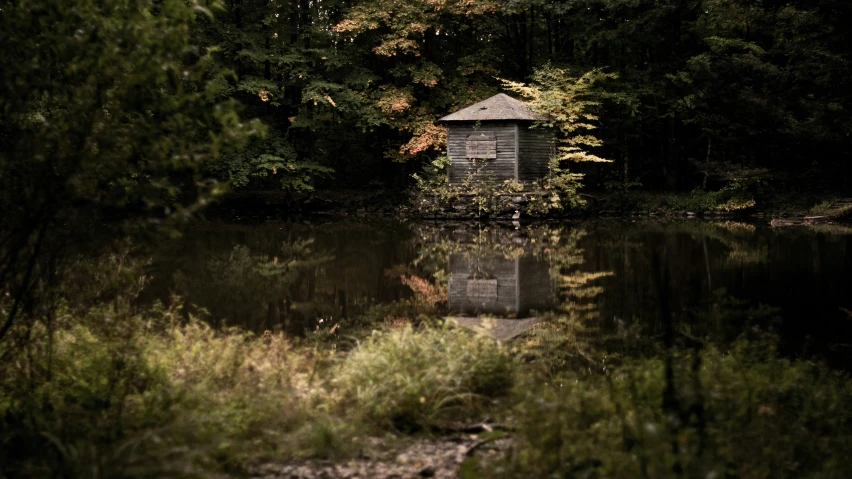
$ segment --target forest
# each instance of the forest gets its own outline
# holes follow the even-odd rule
[[[543,69],[556,66],[577,77],[596,69],[613,76],[588,93],[598,104],[597,136],[603,141],[595,153],[614,163],[596,168],[588,183],[599,188],[619,182],[636,188],[688,191],[698,187],[719,189],[732,182],[764,181],[772,190],[841,190],[849,184],[849,94],[850,8],[842,2],[638,1],[369,1],[365,2],[233,0],[192,5],[191,18],[173,32],[133,32],[148,38],[121,38],[126,33],[108,30],[129,19],[130,12],[113,12],[103,18],[97,1],[81,9],[35,2],[22,11],[6,8],[4,44],[18,68],[6,68],[7,103],[3,122],[8,148],[32,148],[18,132],[36,133],[29,115],[62,99],[41,97],[35,92],[86,91],[93,96],[67,112],[77,121],[108,102],[86,76],[110,55],[126,55],[128,44],[111,53],[102,49],[121,40],[175,50],[156,41],[181,41],[184,51],[160,51],[172,62],[157,75],[173,89],[201,93],[207,105],[226,104],[242,122],[257,120],[264,126],[246,130],[246,143],[237,148],[223,143],[210,160],[196,165],[204,176],[227,182],[233,189],[274,190],[297,193],[323,188],[408,187],[411,177],[444,151],[446,135],[435,119],[501,91],[502,81],[524,82]],[[65,23],[47,39],[38,38],[40,16]],[[48,56],[26,57],[45,41],[60,43],[70,42]],[[153,58],[121,58],[125,68],[148,68]],[[149,10],[152,15],[168,5],[128,2],[127,8]],[[67,61],[75,73],[44,75],[44,68],[57,67]],[[204,60],[203,72],[185,68]],[[85,48],[85,56],[67,49]],[[145,109],[140,103],[121,107]]]
[[[445,134],[433,120],[501,91],[499,79],[527,81],[535,71],[552,64],[578,76],[595,68],[619,76],[599,87],[601,156],[615,162],[595,177],[601,185],[607,181],[639,181],[644,187],[690,190],[710,178],[713,186],[760,172],[778,188],[845,188],[849,178],[849,95],[850,7],[836,1],[800,2],[682,1],[463,1],[275,2],[234,0],[199,30],[196,42],[219,47],[218,61],[237,75],[222,86],[222,94],[241,102],[245,115],[263,120],[270,128],[269,138],[209,166],[212,173],[237,185],[298,190],[303,184],[362,186],[375,181],[398,187],[445,147]]]
[[[0,1],[0,463],[0,478],[297,477],[562,477],[849,477],[852,430],[852,306],[847,293],[852,286],[852,149],[852,3],[838,0],[5,0]],[[522,217],[515,201],[524,184],[447,183],[448,132],[437,119],[503,92],[550,118],[560,146]]]

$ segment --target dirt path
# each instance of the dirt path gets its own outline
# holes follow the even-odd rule
[[[418,439],[392,452],[379,452],[340,462],[312,461],[289,464],[264,464],[254,471],[253,477],[257,479],[353,479],[357,478],[370,479],[413,478],[430,477],[446,479],[458,477],[459,467],[467,457],[478,456],[486,460],[497,457],[501,451],[508,447],[508,438],[492,441],[479,439],[476,435],[461,435],[436,439]],[[376,451],[382,451],[382,442],[377,440],[374,444]]]

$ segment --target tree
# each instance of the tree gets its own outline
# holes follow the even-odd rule
[[[45,297],[66,247],[90,245],[93,234],[107,233],[133,223],[183,217],[205,203],[218,186],[199,177],[200,166],[261,129],[257,122],[241,122],[233,100],[221,97],[221,83],[214,80],[228,74],[211,58],[210,50],[196,46],[188,36],[198,16],[209,17],[211,13],[201,2],[178,0],[119,0],[115,1],[73,0],[62,2],[17,0],[3,4],[0,47],[7,66],[0,71],[0,206],[4,220],[0,240],[0,288],[10,296],[1,303],[0,339],[22,311],[32,316],[47,308]]]
[[[591,149],[600,147],[603,143],[593,132],[599,119],[594,111],[601,105],[594,88],[597,82],[618,77],[613,74],[605,73],[598,69],[591,70],[578,77],[572,77],[567,70],[554,67],[549,64],[535,70],[532,76],[532,82],[528,84],[506,80],[502,80],[505,87],[528,98],[530,107],[534,110],[548,116],[550,120],[540,122],[542,126],[556,128],[558,145],[555,153],[550,162],[550,170],[542,185],[544,190],[553,190],[555,200],[550,203],[563,201],[575,205],[580,202],[577,192],[583,174],[573,173],[563,166],[563,162],[595,162],[602,163],[611,162],[594,154]],[[564,193],[567,198],[560,198],[558,193]]]

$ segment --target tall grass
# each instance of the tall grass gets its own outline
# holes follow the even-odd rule
[[[328,414],[320,381],[310,381],[322,364],[314,350],[297,350],[281,334],[267,334],[259,338],[237,330],[216,331],[197,319],[182,320],[175,309],[136,314],[106,308],[89,312],[84,318],[60,315],[61,321],[49,333],[39,321],[33,325],[32,339],[14,361],[0,366],[0,472],[22,477],[128,477],[209,475],[211,470],[232,470],[265,457],[332,456],[348,446],[346,427]]]
[[[465,332],[442,328],[413,330],[409,327],[372,335],[345,356],[319,347],[295,347],[285,336],[268,332],[259,337],[237,329],[217,330],[173,307],[138,313],[116,303],[109,307],[96,308],[81,316],[64,307],[49,329],[45,320],[30,324],[32,339],[14,356],[16,360],[0,366],[0,473],[13,477],[111,478],[116,477],[209,477],[217,471],[241,471],[254,462],[268,460],[283,461],[306,457],[335,458],[355,450],[358,438],[386,429],[430,427],[444,420],[472,418],[489,408],[493,399],[506,394],[512,384],[512,361],[500,345]]]
[[[444,328],[415,329],[405,327],[387,332],[377,332],[352,351],[334,373],[334,386],[338,388],[342,403],[351,405],[353,411],[382,426],[408,430],[432,427],[447,421],[463,419],[472,420],[488,408],[494,400],[506,394],[512,385],[513,361],[500,344],[463,330]]]

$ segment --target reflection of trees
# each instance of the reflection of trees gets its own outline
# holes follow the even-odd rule
[[[664,305],[670,312],[677,343],[686,344],[709,340],[723,346],[743,334],[779,334],[784,346],[795,352],[814,344],[825,344],[835,340],[829,331],[844,331],[837,306],[845,303],[850,285],[845,273],[851,265],[847,239],[841,236],[829,236],[804,228],[776,229],[734,222],[708,222],[698,221],[630,223],[615,221],[597,223],[582,241],[586,261],[583,268],[589,271],[613,270],[614,275],[600,281],[607,294],[598,297],[601,325],[611,330],[623,328],[642,330],[642,338],[659,339],[665,332],[658,313]],[[669,293],[665,306],[653,288],[655,272],[652,259],[654,249],[665,251]]]
[[[435,273],[431,280],[447,285],[449,258],[456,254],[483,264],[482,258],[504,258],[533,257],[549,272],[558,302],[538,313],[539,322],[528,330],[518,345],[527,357],[553,369],[568,367],[599,371],[620,357],[654,355],[668,328],[659,313],[667,309],[674,343],[683,346],[712,342],[723,347],[744,334],[756,339],[782,335],[795,351],[805,344],[805,337],[830,326],[813,327],[813,323],[837,316],[843,289],[849,281],[838,281],[837,271],[844,266],[826,258],[847,258],[845,240],[802,229],[782,231],[736,222],[628,222],[595,223],[579,228],[562,225],[542,225],[512,229],[494,227],[431,226],[418,228],[419,254],[417,261]],[[667,295],[663,299],[655,285],[654,250],[666,252]],[[799,297],[818,298],[828,294],[831,298],[824,304],[802,302]]]
[[[621,324],[638,322],[652,334],[659,334],[662,330],[656,313],[661,306],[653,288],[654,270],[652,255],[653,248],[664,247],[671,260],[668,267],[673,288],[669,306],[676,324],[695,322],[695,309],[706,307],[705,303],[715,298],[714,291],[724,284],[737,283],[735,272],[751,265],[758,266],[767,263],[769,256],[769,237],[760,233],[754,226],[736,222],[719,222],[688,221],[663,223],[647,222],[637,224],[618,222],[600,224],[584,241],[587,263],[597,270],[611,270],[615,275],[603,282],[608,294],[598,302],[603,315],[611,327]]]
[[[336,326],[344,337],[362,326],[372,328],[382,322],[426,321],[457,313],[447,302],[453,266],[464,265],[463,276],[480,282],[462,290],[482,300],[504,292],[493,287],[498,264],[518,277],[517,304],[530,307],[489,312],[492,317],[538,317],[535,327],[528,325],[518,344],[529,358],[553,368],[569,367],[599,370],[619,357],[650,354],[666,330],[658,314],[663,305],[654,284],[653,250],[665,250],[669,289],[666,302],[677,341],[684,345],[702,341],[727,342],[744,332],[786,328],[791,339],[807,325],[823,322],[825,331],[841,329],[827,324],[852,304],[839,300],[849,290],[848,275],[838,272],[852,267],[847,239],[795,227],[781,231],[737,223],[679,222],[655,223],[599,222],[579,226],[546,224],[513,228],[456,223],[428,224],[386,228],[350,224],[259,229],[246,228],[190,234],[155,264],[154,282],[160,281],[160,298],[170,289],[211,312],[211,317],[259,330],[284,326],[294,332]],[[521,282],[530,281],[537,286],[524,291],[545,292],[540,303],[527,302]],[[799,305],[798,297],[829,299]],[[784,306],[782,311],[762,305]]]
[[[607,271],[590,271],[582,269],[586,259],[580,244],[587,232],[580,228],[564,228],[539,227],[529,229],[529,233],[534,240],[532,244],[533,253],[546,259],[552,279],[557,288],[559,301],[556,310],[543,313],[542,319],[523,340],[524,355],[528,360],[541,363],[549,372],[569,367],[583,369],[598,368],[606,365],[602,360],[608,355],[603,347],[610,335],[601,329],[599,312],[596,300],[604,291],[598,280],[611,274]]]
[[[176,271],[174,276],[175,287],[191,301],[204,307],[216,319],[222,319],[259,331],[276,327],[285,327],[293,317],[305,317],[305,313],[332,314],[334,302],[327,302],[328,298],[316,298],[316,282],[301,280],[314,276],[309,274],[331,259],[330,256],[313,252],[311,239],[304,239],[290,243],[284,242],[273,256],[255,251],[245,244],[234,245],[230,251],[214,255],[190,268]]]
[[[298,334],[317,328],[329,329],[342,318],[359,314],[373,304],[397,299],[400,293],[398,278],[392,280],[383,275],[387,265],[405,263],[410,257],[407,243],[408,233],[397,229],[384,230],[382,226],[337,223],[323,226],[289,225],[265,227],[212,225],[202,230],[189,232],[156,259],[153,273],[155,280],[149,295],[162,297],[166,290],[174,291],[190,303],[207,310],[211,319],[221,320],[257,331],[280,328]]]

